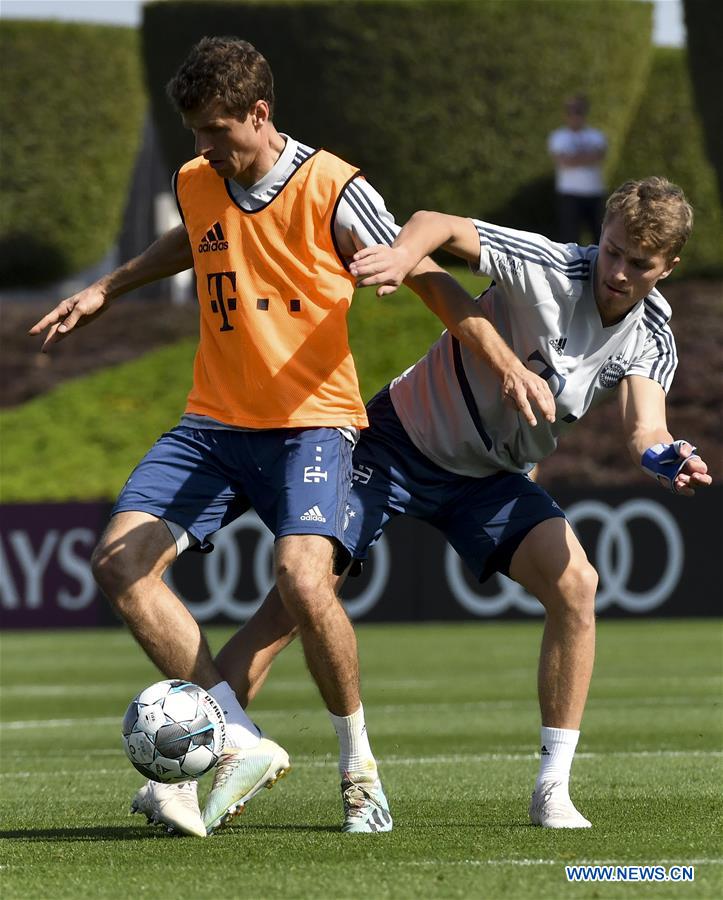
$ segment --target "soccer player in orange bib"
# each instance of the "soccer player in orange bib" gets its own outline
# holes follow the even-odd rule
[[[174,187],[183,224],[165,234],[141,255],[60,304],[31,329],[32,335],[48,330],[43,350],[105,311],[116,297],[143,284],[194,267],[200,312],[200,338],[187,406],[179,425],[162,436],[135,469],[122,490],[92,560],[95,579],[151,659],[166,676],[188,679],[211,692],[227,718],[227,745],[201,816],[195,785],[146,784],[135,794],[132,809],[181,833],[203,836],[229,821],[264,786],[269,786],[290,767],[287,751],[258,732],[215,665],[197,623],[161,577],[184,549],[213,550],[208,538],[252,506],[275,536],[275,577],[285,609],[296,623],[308,665],[338,733],[345,833],[391,831],[392,820],[370,745],[360,698],[356,635],[334,591],[334,575],[350,561],[342,543],[344,514],[351,482],[353,445],[367,420],[347,339],[346,316],[356,282],[348,269],[352,255],[363,247],[392,243],[398,230],[382,199],[354,167],[324,150],[314,150],[277,131],[273,123],[273,79],[266,59],[247,42],[233,38],[206,38],[195,46],[168,86],[169,95],[195,139],[197,156],[175,173]],[[547,417],[555,414],[548,385],[519,362],[465,293],[427,259],[411,275],[410,283],[458,338],[482,356],[501,379],[503,393],[533,422],[532,401]]]

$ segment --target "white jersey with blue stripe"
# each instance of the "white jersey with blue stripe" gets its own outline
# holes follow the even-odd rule
[[[553,424],[538,416],[538,424],[533,429],[511,403],[502,399],[499,378],[475,355],[446,331],[419,362],[392,382],[390,396],[404,428],[417,448],[441,467],[459,474],[480,478],[500,470],[526,472],[555,450],[560,434],[611,393],[624,376],[639,375],[658,381],[667,393],[677,362],[674,338],[669,327],[670,307],[657,290],[638,303],[620,322],[604,328],[594,297],[594,276],[598,247],[555,243],[542,236],[473,220],[480,238],[480,256],[476,274],[493,276],[493,284],[477,301],[489,319],[527,367],[547,380],[556,401],[557,418]]]

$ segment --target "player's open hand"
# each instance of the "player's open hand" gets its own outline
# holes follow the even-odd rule
[[[708,473],[708,466],[699,456],[693,455],[685,464],[674,480],[674,488],[676,493],[685,496],[693,496],[697,488],[708,486],[712,483],[712,478]],[[680,449],[680,456],[690,457],[694,449],[687,441]]]
[[[88,324],[108,307],[108,303],[105,293],[99,284],[95,283],[82,291],[62,301],[50,312],[29,329],[28,334],[33,335],[38,335],[48,330],[41,348],[42,353],[48,352],[50,345],[58,342],[65,338],[74,328]]]
[[[402,283],[414,266],[407,252],[401,247],[390,247],[383,244],[363,249],[354,254],[350,267],[350,272],[357,280],[357,287],[363,287],[379,285],[376,292],[377,296],[382,296],[393,293]]]
[[[528,369],[521,362],[515,368],[506,372],[502,379],[502,393],[504,398],[512,403],[532,427],[538,424],[533,408],[533,404],[548,422],[554,422],[556,415],[555,403],[554,398],[547,382],[539,376]]]

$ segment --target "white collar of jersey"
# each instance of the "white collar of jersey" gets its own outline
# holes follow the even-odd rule
[[[286,142],[284,148],[273,167],[257,182],[248,189],[250,193],[262,195],[278,181],[282,178],[291,165],[297,150],[298,143],[288,135],[281,133],[279,134]]]
[[[280,135],[286,142],[283,150],[272,168],[260,179],[248,188],[245,188],[237,182],[232,180],[227,181],[232,193],[237,202],[242,202],[246,198],[252,198],[256,200],[262,200],[269,189],[281,179],[290,167],[297,152],[298,142],[286,134],[280,133]]]

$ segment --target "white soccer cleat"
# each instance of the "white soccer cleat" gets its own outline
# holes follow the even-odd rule
[[[567,828],[573,829],[590,828],[592,823],[579,813],[570,799],[567,789],[559,782],[546,782],[536,788],[532,795],[529,811],[530,820],[533,825],[548,828],[560,829]]]
[[[206,831],[209,835],[216,829],[225,825],[235,816],[242,812],[246,803],[256,795],[263,787],[270,788],[290,770],[289,756],[283,748],[269,739],[261,738],[258,744],[251,748],[241,749],[231,748],[225,751],[215,769],[213,784],[206,801],[203,816]]]
[[[372,776],[361,773],[344,773],[341,785],[342,798],[344,811],[344,822],[342,826],[342,833],[373,833],[388,832],[392,830],[393,824],[386,796],[376,773]]]
[[[169,831],[199,837],[206,837],[206,829],[201,816],[197,795],[197,782],[193,781],[176,784],[167,784],[149,781],[136,793],[131,806],[131,813],[142,813],[146,815],[149,824],[160,824],[166,826]]]

